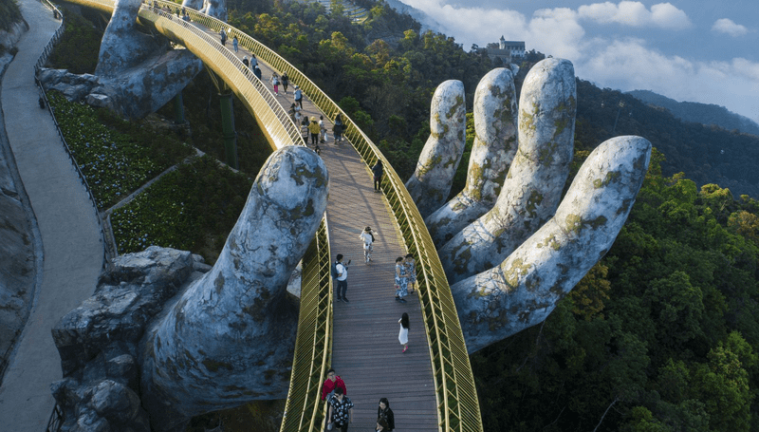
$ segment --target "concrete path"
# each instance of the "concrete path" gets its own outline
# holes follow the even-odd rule
[[[53,19],[51,10],[36,0],[21,0],[20,7],[30,29],[19,42],[19,52],[3,77],[1,99],[7,133],[20,175],[38,220],[43,246],[42,282],[19,346],[6,372],[0,391],[0,430],[19,432],[43,432],[54,406],[54,400],[50,392],[50,382],[61,378],[60,359],[51,336],[51,329],[60,318],[92,294],[103,263],[103,240],[96,216],[85,189],[61,143],[49,112],[38,107],[38,90],[33,80],[34,66],[42,51],[61,23]]]

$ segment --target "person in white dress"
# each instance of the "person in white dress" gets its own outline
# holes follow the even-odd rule
[[[367,264],[372,261],[371,256],[372,255],[374,238],[371,227],[367,226],[364,230],[359,236],[361,242],[362,240],[365,259],[365,263]]]
[[[402,352],[405,353],[408,348],[408,340],[409,322],[409,318],[408,314],[404,312],[398,322],[400,323],[399,341],[404,347]]]

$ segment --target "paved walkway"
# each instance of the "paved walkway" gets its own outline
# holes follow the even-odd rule
[[[348,394],[354,404],[354,422],[349,429],[362,431],[375,430],[378,404],[381,397],[387,397],[395,415],[396,429],[423,432],[438,431],[436,399],[428,341],[423,323],[420,303],[416,294],[407,297],[408,304],[401,304],[395,301],[394,278],[395,258],[406,255],[406,251],[383,194],[374,193],[371,173],[348,141],[336,146],[330,133],[328,144],[319,144],[330,175],[330,191],[327,211],[329,226],[329,239],[333,259],[338,252],[354,262],[349,268],[347,296],[351,303],[335,303],[332,365],[346,383]],[[363,264],[363,248],[358,236],[365,226],[371,226],[375,233],[373,262],[368,265]],[[410,315],[409,351],[404,354],[398,340],[399,326],[398,321],[404,311]],[[283,93],[281,85],[278,101],[287,110],[293,101],[293,85],[292,81],[288,93]],[[318,117],[323,113],[304,95],[303,114]],[[271,67],[259,60],[262,71],[262,80],[270,89]],[[241,47],[237,54],[240,58],[251,53]],[[332,130],[332,123],[325,117],[327,128]],[[204,28],[209,34],[216,34]]]
[[[21,0],[19,4],[30,29],[19,42],[19,52],[3,77],[1,99],[7,133],[20,175],[38,221],[43,247],[42,283],[18,348],[6,372],[0,392],[0,430],[17,432],[43,432],[54,406],[54,400],[50,392],[50,382],[61,378],[60,359],[51,336],[51,329],[63,315],[73,309],[93,292],[103,261],[102,235],[88,195],[60,141],[49,113],[37,106],[38,90],[33,80],[34,66],[42,51],[60,24],[49,9],[36,0]]]

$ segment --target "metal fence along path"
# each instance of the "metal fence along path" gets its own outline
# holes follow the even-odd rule
[[[355,402],[356,428],[373,428],[379,397],[388,397],[396,414],[396,428],[406,430],[482,431],[480,412],[470,363],[450,289],[432,241],[423,220],[400,178],[376,146],[332,100],[302,73],[279,55],[251,37],[226,23],[187,8],[191,23],[143,4],[138,19],[195,54],[228,85],[256,119],[273,148],[304,144],[299,127],[292,122],[285,109],[292,101],[292,95],[274,96],[265,84],[272,73],[287,73],[292,84],[300,86],[304,94],[304,114],[311,116],[323,115],[329,127],[338,113],[343,117],[345,143],[323,145],[323,156],[330,172],[331,188],[328,212],[329,229],[323,226],[304,260],[304,279],[297,344],[287,406],[281,431],[321,431],[324,426],[324,406],[320,401],[320,388],[331,362],[346,381],[349,395]],[[405,305],[394,302],[392,275],[395,257],[412,253],[416,260],[418,293]],[[333,327],[330,288],[329,265],[337,252],[355,260],[349,273],[348,303],[335,304]],[[358,234],[365,225],[371,226],[381,234],[375,250],[375,263],[363,265]],[[398,319],[403,311],[411,314],[410,351],[403,355],[397,339]],[[383,160],[385,171],[381,195],[373,192],[368,168],[378,160]],[[74,3],[112,13],[115,2],[108,0],[69,0]],[[255,53],[264,74],[262,83],[239,59]],[[237,35],[241,52],[236,53],[220,44],[217,34],[224,27],[230,40]],[[168,6],[173,11],[182,6],[170,2],[156,1],[158,8]]]

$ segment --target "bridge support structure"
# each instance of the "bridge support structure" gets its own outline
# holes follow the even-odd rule
[[[234,94],[230,92],[228,93],[219,93],[220,100],[222,120],[223,137],[225,152],[225,160],[228,165],[235,169],[239,169],[237,146],[237,135],[234,123],[234,113],[233,104]]]

